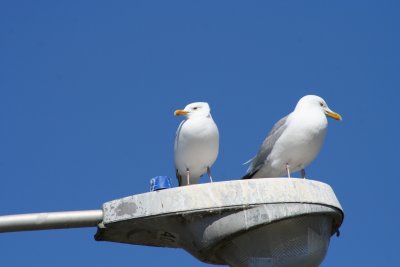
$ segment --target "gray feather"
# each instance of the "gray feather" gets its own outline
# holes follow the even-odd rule
[[[251,160],[251,164],[248,169],[246,175],[241,179],[249,179],[253,177],[257,171],[259,171],[263,166],[265,161],[268,157],[272,150],[276,142],[280,137],[287,126],[286,127],[286,122],[289,115],[287,115],[276,123],[261,146],[256,156]]]
[[[183,125],[186,121],[186,119],[182,121],[178,127],[177,132],[176,130],[175,139],[174,148],[176,151],[179,141],[179,136],[181,129]],[[181,186],[182,176],[179,172],[175,163],[176,174],[176,178],[178,179],[179,186]]]

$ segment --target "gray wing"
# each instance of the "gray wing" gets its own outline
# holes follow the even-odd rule
[[[186,121],[187,120],[183,120],[178,127],[177,131],[176,131],[174,147],[174,152],[175,154],[178,147],[179,138],[179,134],[183,125]],[[175,163],[176,177],[178,181],[180,187],[181,183],[182,178],[181,173],[180,175],[177,167]],[[175,158],[175,155],[174,156]]]
[[[286,128],[287,127],[286,122],[289,115],[287,115],[276,123],[261,146],[256,156],[252,159],[251,160],[251,164],[247,171],[246,175],[241,178],[244,179],[248,179],[252,178],[255,174],[255,173],[261,169],[264,164],[265,161],[271,152],[277,140],[279,139],[283,132]]]

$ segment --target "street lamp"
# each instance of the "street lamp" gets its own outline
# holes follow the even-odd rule
[[[337,232],[343,220],[343,211],[333,191],[329,185],[316,181],[302,179],[276,178],[240,180],[193,185],[145,193],[123,198],[104,203],[101,211],[79,211],[87,226],[99,225],[94,239],[101,241],[108,241],[141,245],[177,248],[182,248],[201,261],[214,264],[236,266],[318,266],[325,257],[329,244],[330,237]],[[0,231],[27,230],[39,229],[36,224],[32,229],[27,221],[17,229],[12,228],[18,224],[15,216],[29,216],[27,215],[0,216]],[[74,220],[73,225],[63,224],[67,227],[79,227],[80,220]],[[43,229],[49,229],[52,223],[47,223]],[[57,228],[61,228],[58,220]]]

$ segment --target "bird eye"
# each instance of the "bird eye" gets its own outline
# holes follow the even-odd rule
[[[197,110],[199,108],[197,107],[193,107],[193,110]]]
[[[320,101],[320,106],[323,107],[325,105],[321,102]]]

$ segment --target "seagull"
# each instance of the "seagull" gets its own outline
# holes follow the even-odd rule
[[[176,135],[174,149],[176,176],[180,186],[198,183],[200,177],[207,171],[211,183],[212,182],[211,171],[211,167],[217,158],[219,149],[219,131],[211,115],[208,103],[202,102],[188,104],[183,110],[176,110],[174,114],[176,116],[184,116],[186,117],[180,124],[177,130]]]
[[[305,167],[313,161],[321,149],[326,134],[328,122],[326,115],[336,120],[342,120],[341,115],[331,110],[326,103],[321,97],[314,95],[308,95],[301,98],[298,102],[293,112],[278,121],[274,126],[262,144],[256,156],[245,163],[251,163],[246,174],[242,179],[258,178],[281,177],[287,175],[290,179],[290,173],[300,171],[302,178],[305,178]]]

